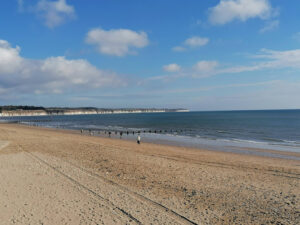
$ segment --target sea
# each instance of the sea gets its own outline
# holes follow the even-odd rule
[[[149,142],[206,149],[211,150],[241,153],[242,154],[250,154],[300,160],[295,154],[280,154],[280,151],[285,152],[289,152],[300,153],[300,110],[253,110],[249,111],[226,111],[184,112],[158,113],[107,114],[85,115],[40,116],[12,117],[6,117],[0,118],[3,121],[17,122],[30,125],[62,129],[83,130],[94,135],[108,136],[108,131],[112,133],[111,137],[115,138],[130,139],[135,140],[138,132],[141,134],[142,142]]]

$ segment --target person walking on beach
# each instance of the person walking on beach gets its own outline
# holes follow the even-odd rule
[[[137,143],[140,144],[141,140],[140,134],[138,134],[137,139]]]

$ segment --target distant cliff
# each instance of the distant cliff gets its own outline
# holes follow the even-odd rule
[[[98,108],[89,107],[77,108],[49,108],[30,106],[0,106],[0,116],[4,117],[17,116],[36,116],[59,115],[70,115],[93,114],[109,114],[132,113],[146,113],[169,112],[186,112],[189,110],[183,109],[162,109],[148,108],[150,109],[142,108],[122,108],[118,109]]]

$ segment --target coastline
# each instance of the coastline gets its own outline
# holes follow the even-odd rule
[[[75,131],[61,130],[13,124],[0,124],[0,140],[10,144],[0,150],[0,172],[3,179],[0,194],[5,204],[0,205],[2,221],[11,221],[35,223],[40,220],[48,224],[56,224],[68,219],[69,223],[76,224],[80,221],[88,223],[103,222],[107,224],[150,224],[227,224],[240,223],[244,224],[263,223],[271,223],[296,224],[300,222],[299,206],[300,186],[300,161],[213,151],[146,143],[139,145],[132,141],[82,135]]]
[[[170,135],[162,134],[146,133],[141,133],[142,141],[146,143],[178,147],[189,148],[201,150],[214,151],[218,152],[233,153],[247,155],[251,155],[265,157],[269,157],[285,159],[296,160],[300,160],[300,151],[285,151],[278,149],[274,146],[274,150],[271,146],[267,148],[256,147],[240,146],[228,145],[228,143],[220,143],[219,145],[205,144],[193,141],[190,137],[174,136],[170,139]],[[97,137],[120,140],[119,139],[131,141],[136,142],[136,136],[131,134],[127,135],[125,131],[121,138],[119,134],[114,134],[114,131],[109,138],[108,134],[104,134],[103,129],[99,135],[98,130],[93,130],[93,136]],[[74,133],[80,133],[80,129],[68,129],[48,127],[38,126],[38,128],[44,129],[42,128],[59,131],[64,131]],[[23,123],[17,125],[32,127],[32,125],[27,124]],[[84,130],[84,135],[90,136],[89,132],[86,130]],[[222,146],[222,144],[227,144],[226,146]]]
[[[189,112],[189,110],[185,109],[95,109],[97,108],[87,110],[81,109],[75,109],[70,108],[70,109],[59,108],[49,109],[46,108],[42,110],[20,110],[0,111],[0,120],[2,118],[1,117],[6,118],[22,117],[41,116],[52,116],[73,115],[83,115],[112,114],[122,114],[143,113],[157,113],[178,112]]]
[[[300,116],[299,110],[283,111],[279,111],[211,112],[167,113],[143,113],[116,115],[118,114],[94,115],[63,115],[39,117],[21,117],[3,118],[3,121],[7,121],[25,124],[34,126],[76,130],[85,130],[88,134],[90,131],[98,136],[107,136],[110,131],[113,137],[115,132],[119,135],[123,132],[122,139],[136,139],[136,133],[140,132],[142,137],[142,141],[145,142],[202,149],[207,149],[213,151],[233,152],[241,154],[256,155],[299,160],[300,144],[298,133],[300,124],[295,119],[295,123],[291,124],[290,121]],[[135,137],[131,136],[134,131]]]

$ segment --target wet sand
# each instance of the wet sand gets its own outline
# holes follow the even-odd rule
[[[133,141],[112,139],[82,135],[76,132],[24,126],[13,124],[0,124],[0,212],[1,224],[300,224],[300,161],[220,152],[146,143],[138,145]]]

